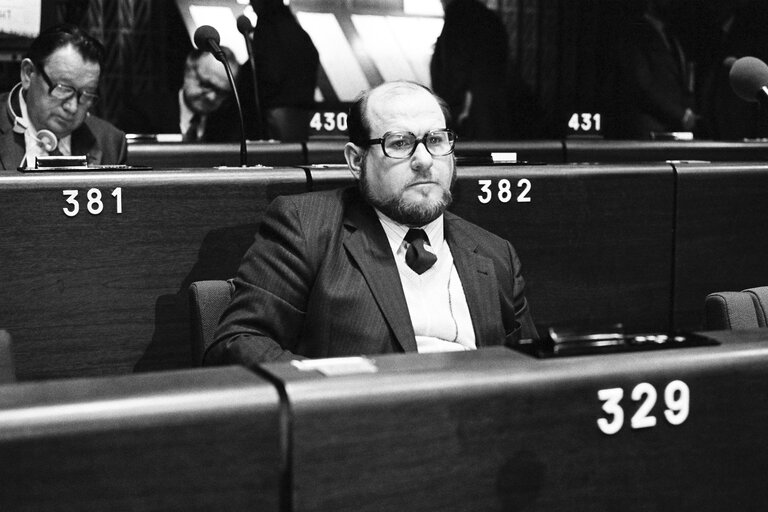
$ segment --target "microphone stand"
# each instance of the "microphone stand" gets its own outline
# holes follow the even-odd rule
[[[233,91],[233,95],[236,103],[239,118],[241,137],[240,144],[240,167],[247,167],[247,151],[244,119],[242,107],[232,71],[223,52],[220,51],[213,54],[217,59],[221,61],[224,66],[231,86]]]
[[[223,50],[219,45],[220,38],[218,33],[212,26],[204,25],[196,29],[193,40],[197,47],[208,51],[218,60],[224,65],[228,80],[232,88],[239,116],[241,140],[240,153],[240,163],[241,167],[247,167],[247,153],[245,127],[243,111],[234,77],[229,64]]]

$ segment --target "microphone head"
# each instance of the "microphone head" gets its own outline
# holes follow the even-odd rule
[[[236,22],[238,31],[246,37],[254,28],[249,18],[242,14],[238,16]]]
[[[217,46],[220,42],[220,37],[218,31],[210,25],[202,25],[196,29],[193,38],[196,48],[203,50],[212,52],[215,50],[211,46],[210,42],[212,39]]]
[[[757,58],[748,56],[740,58],[734,62],[729,73],[729,80],[732,88],[736,95],[746,101],[753,102],[759,101],[760,95],[763,87],[768,85],[768,64]]]

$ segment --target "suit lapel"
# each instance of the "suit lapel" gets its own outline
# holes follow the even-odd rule
[[[0,135],[0,149],[1,147],[0,156],[4,169],[9,170],[17,170],[21,163],[25,155],[24,136],[21,134],[16,134],[11,129]]]
[[[387,237],[373,209],[365,204],[356,197],[348,204],[344,221],[347,232],[344,243],[346,249],[358,265],[386,321],[390,327],[397,341],[405,352],[416,352],[417,348],[413,328],[396,265]]]
[[[454,263],[464,291],[471,317],[478,347],[494,344],[503,338],[502,322],[498,313],[499,293],[495,270],[492,260],[477,253],[478,243],[468,230],[456,222],[458,218],[446,211],[445,218],[445,237],[449,244],[454,259]]]
[[[17,170],[25,154],[25,144],[23,134],[16,134],[13,130],[13,126],[10,119],[10,114],[8,110],[8,94],[4,94],[0,100],[3,103],[0,107],[0,159],[5,170]]]

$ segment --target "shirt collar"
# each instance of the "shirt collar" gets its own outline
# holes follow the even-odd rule
[[[410,227],[396,222],[381,212],[377,209],[374,209],[387,236],[393,254],[397,254],[404,246],[404,238]],[[419,228],[425,231],[429,239],[431,248],[437,253],[440,249],[444,241],[444,228],[443,215],[441,214],[438,218]]]

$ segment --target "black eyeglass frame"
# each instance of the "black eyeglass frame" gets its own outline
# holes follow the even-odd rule
[[[405,159],[413,156],[419,143],[422,143],[429,154],[436,157],[449,155],[453,153],[455,149],[455,144],[458,137],[454,131],[447,128],[443,128],[429,131],[421,139],[411,132],[407,131],[392,131],[386,132],[381,138],[368,139],[362,143],[369,146],[376,144],[380,144],[383,154],[389,158],[398,159]],[[394,134],[411,135],[415,140],[410,152],[407,156],[398,157],[389,155],[385,147],[385,141],[387,137]],[[430,135],[434,135],[436,132],[449,134],[450,150],[442,154],[436,154],[432,152],[427,144],[427,139]]]
[[[67,101],[73,96],[75,96],[79,105],[92,105],[98,101],[100,95],[86,91],[82,91],[74,88],[74,87],[59,83],[54,83],[44,70],[43,66],[38,63],[34,63],[35,67],[49,88],[49,95],[62,101]],[[65,97],[60,97],[53,94],[53,91],[57,89],[64,91],[72,91]]]

